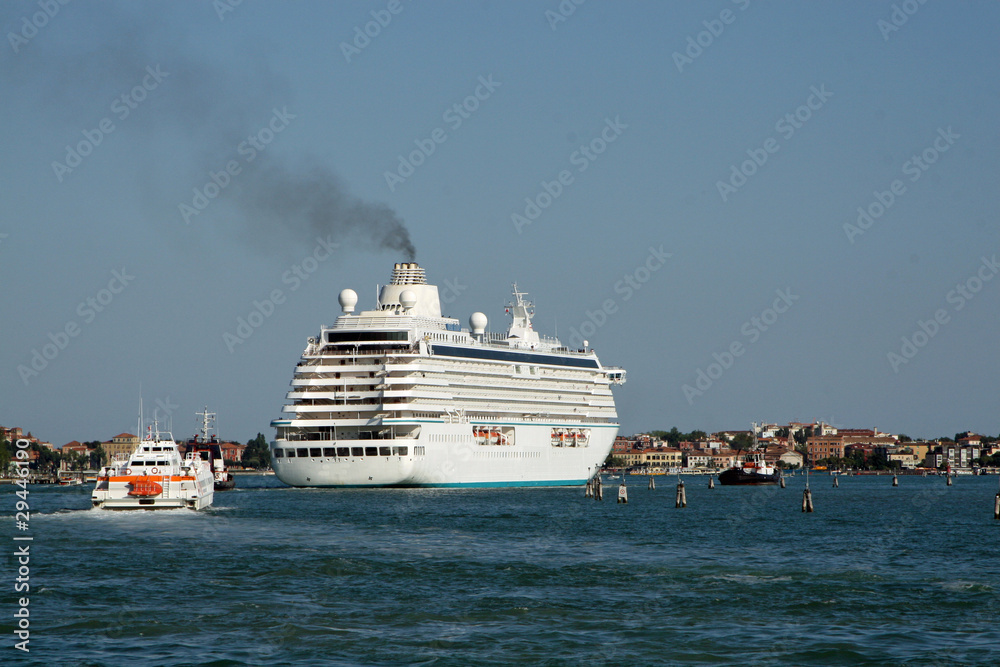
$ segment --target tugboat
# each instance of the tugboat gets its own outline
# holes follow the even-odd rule
[[[778,485],[780,480],[780,475],[776,469],[765,461],[764,453],[758,450],[756,435],[756,422],[753,426],[754,440],[752,448],[744,455],[742,465],[735,466],[719,474],[719,484],[724,485]]]
[[[235,486],[235,479],[226,467],[221,447],[216,434],[209,434],[216,417],[216,413],[209,413],[206,405],[204,411],[194,413],[201,418],[202,427],[200,436],[196,435],[184,443],[185,451],[188,455],[193,452],[199,457],[209,463],[214,477],[214,491],[232,490]]]

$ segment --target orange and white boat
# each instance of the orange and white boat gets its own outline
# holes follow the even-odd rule
[[[129,457],[116,459],[101,469],[92,496],[93,506],[105,509],[156,509],[189,508],[197,510],[210,506],[214,497],[214,477],[210,464],[194,452],[182,458],[176,444],[169,433],[161,433],[154,427],[150,427],[146,436]]]

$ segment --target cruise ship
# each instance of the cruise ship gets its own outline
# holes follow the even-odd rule
[[[354,313],[359,297],[351,288],[339,292],[342,314],[308,343],[296,367],[282,418],[271,422],[277,433],[271,447],[273,471],[286,484],[301,487],[477,487],[582,485],[595,474],[608,455],[619,428],[611,386],[624,384],[626,373],[622,368],[603,366],[592,348],[569,349],[556,339],[539,335],[532,326],[534,307],[515,286],[506,311],[510,321],[506,333],[488,332],[486,314],[473,312],[465,329],[457,319],[442,316],[438,287],[427,283],[425,272],[417,263],[396,263],[390,283],[379,288],[375,309]]]

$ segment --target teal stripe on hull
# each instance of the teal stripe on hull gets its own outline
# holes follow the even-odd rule
[[[586,485],[586,478],[577,480],[529,481],[497,482],[453,483],[423,484],[359,485],[303,485],[296,488],[494,488],[517,487],[549,487],[582,486]]]

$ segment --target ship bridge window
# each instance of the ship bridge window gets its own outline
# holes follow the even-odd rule
[[[323,456],[328,457],[332,457],[336,456],[336,448],[330,447],[326,447],[328,448],[323,448]]]
[[[365,456],[378,456],[378,447],[366,447],[365,450]]]
[[[352,447],[351,450],[351,455],[354,456],[359,456],[357,457],[363,456],[364,452],[364,448],[360,447]]]
[[[331,331],[327,333],[327,342],[332,343],[350,341],[408,341],[408,331],[402,331],[370,332],[365,331],[349,332],[335,332]]]
[[[294,458],[295,456],[295,449],[285,449],[285,456],[288,458]]]
[[[384,447],[384,446],[379,448],[379,455],[382,456],[390,456],[391,454],[391,447]]]
[[[433,353],[437,355],[458,357],[494,361],[503,361],[527,364],[544,364],[582,368],[598,368],[598,361],[593,358],[586,358],[564,357],[540,353],[518,352],[437,345],[433,349]]]
[[[279,448],[275,448],[277,449],[274,449],[274,457],[277,458],[283,458],[283,449]]]
[[[337,454],[336,455],[340,457],[345,457],[350,456],[350,447],[337,447],[336,450]]]
[[[394,446],[392,448],[393,454],[401,456],[408,456],[408,446]]]
[[[314,457],[318,457],[322,456],[322,449],[317,447],[318,448],[310,448],[309,453],[310,456]]]
[[[158,466],[164,466],[164,467],[169,465],[169,462],[167,461],[157,461],[156,464]]]
[[[307,457],[309,456],[307,448],[297,448],[297,456],[300,457]]]

